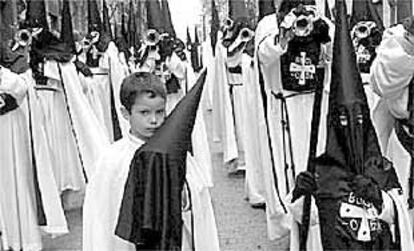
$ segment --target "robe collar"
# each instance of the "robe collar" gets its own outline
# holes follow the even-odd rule
[[[128,135],[129,142],[135,147],[139,147],[145,143],[146,142],[141,139],[140,139],[129,132]]]

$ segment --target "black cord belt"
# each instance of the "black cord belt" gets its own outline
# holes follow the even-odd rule
[[[292,138],[290,124],[289,115],[287,107],[286,99],[298,96],[310,94],[314,93],[313,89],[308,91],[298,92],[292,93],[288,95],[284,96],[282,92],[276,93],[272,91],[271,93],[275,98],[280,100],[281,118],[282,135],[283,153],[284,164],[285,182],[286,190],[288,194],[290,190],[289,177],[289,168],[291,171],[291,175],[294,181],[296,176],[295,169],[294,155],[293,151]],[[290,165],[288,162],[288,153],[290,157]]]

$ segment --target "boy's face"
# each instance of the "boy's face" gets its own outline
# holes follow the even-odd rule
[[[139,138],[144,140],[148,140],[162,124],[165,118],[165,99],[159,96],[154,96],[154,97],[149,94],[142,94],[137,96],[134,104],[131,108],[131,112],[127,111],[123,113],[127,120],[129,120],[131,128],[131,133],[135,136]]]

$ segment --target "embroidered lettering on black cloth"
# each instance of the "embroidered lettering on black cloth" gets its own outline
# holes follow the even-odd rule
[[[337,220],[337,227],[342,229],[341,233],[346,233],[350,237],[355,240],[363,242],[370,242],[375,241],[382,231],[381,220],[378,218],[379,214],[377,210],[372,203],[368,202],[361,198],[355,196],[352,191],[349,195],[343,198],[340,204]]]

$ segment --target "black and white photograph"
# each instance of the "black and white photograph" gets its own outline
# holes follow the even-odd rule
[[[385,250],[414,251],[414,0],[0,0],[0,251],[266,251]]]

